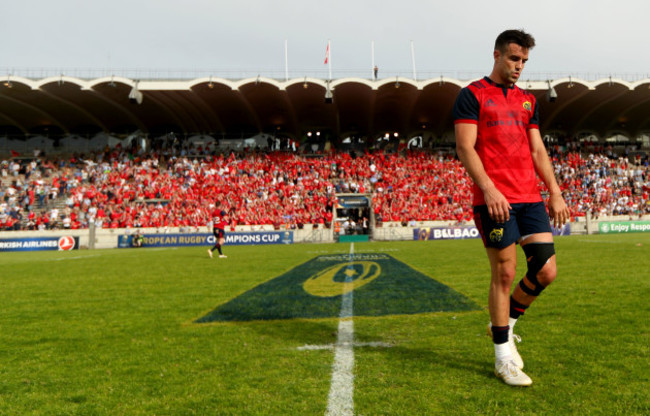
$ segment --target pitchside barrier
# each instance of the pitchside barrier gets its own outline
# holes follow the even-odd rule
[[[128,246],[136,232],[136,229],[84,229],[79,230],[11,231],[0,231],[0,252],[22,250],[20,251],[85,249],[108,249]],[[333,243],[339,240],[332,229],[307,226],[302,229],[290,230],[275,230],[271,227],[245,226],[226,233],[226,244],[280,244],[303,243]],[[373,230],[370,236],[362,236],[364,240],[394,241],[399,240],[424,240],[462,238],[478,238],[478,233],[472,223],[460,226],[444,222],[419,222],[411,226],[403,226],[399,223],[384,223]],[[632,222],[628,216],[602,217],[597,220],[581,218],[560,230],[560,235],[632,232],[650,232],[650,214]],[[143,235],[143,241],[149,242],[145,246],[192,245],[210,246],[214,245],[213,237],[206,227],[175,228],[142,228],[137,231]],[[344,238],[358,238],[359,236],[349,235]]]
[[[615,222],[606,221],[598,223],[599,233],[603,234],[614,233],[622,233],[645,232],[650,232],[650,221],[621,221]]]
[[[415,228],[413,231],[413,240],[436,240],[457,239],[480,238],[480,234],[478,230],[475,226],[458,226],[454,227],[433,227]],[[571,235],[571,229],[570,224],[566,224],[563,226],[558,228],[552,227],[553,236]]]
[[[211,233],[189,234],[141,234],[142,238],[139,247],[162,247],[185,246],[214,246],[216,242],[215,236]],[[277,231],[265,232],[243,232],[227,233],[225,237],[225,244],[230,245],[293,244],[293,231]],[[124,235],[118,236],[118,248],[130,248],[135,246],[134,241],[136,239],[134,234],[129,235]]]
[[[0,252],[11,251],[40,251],[51,250],[68,251],[80,248],[79,247],[79,237],[75,237],[67,235],[43,237],[44,236],[34,237],[26,237],[4,238],[7,233],[0,233]]]

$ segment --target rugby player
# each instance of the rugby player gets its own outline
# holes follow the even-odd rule
[[[223,254],[222,250],[222,246],[225,242],[225,228],[227,224],[225,217],[227,216],[226,212],[221,209],[221,201],[216,201],[214,210],[212,212],[211,217],[212,217],[211,221],[208,225],[208,229],[211,225],[213,234],[215,237],[215,246],[208,250],[209,257],[213,259],[213,254],[214,250],[218,250],[219,254],[219,258],[226,258],[227,256]]]
[[[495,374],[507,384],[515,386],[529,386],[533,381],[522,370],[524,365],[514,341],[513,328],[518,319],[541,293],[556,277],[556,260],[550,218],[556,226],[564,225],[570,214],[557,182],[539,130],[538,106],[534,95],[516,86],[535,42],[531,35],[521,30],[506,30],[497,37],[493,53],[494,64],[490,75],[469,85],[461,90],[455,102],[453,111],[458,157],[473,180],[474,219],[483,241],[491,267],[491,279],[488,302],[491,322],[488,326],[495,348]],[[527,272],[511,294],[512,284],[516,276],[517,243],[522,247],[527,260]],[[549,191],[548,213],[538,186],[538,175]]]

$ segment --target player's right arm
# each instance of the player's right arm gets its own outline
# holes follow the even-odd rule
[[[460,122],[455,124],[456,148],[459,159],[474,182],[483,193],[490,217],[497,222],[506,222],[509,218],[509,211],[511,207],[504,195],[498,190],[488,175],[480,158],[475,149],[477,138],[477,124]]]

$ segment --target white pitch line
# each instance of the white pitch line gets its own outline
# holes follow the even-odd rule
[[[326,416],[353,416],[354,412],[354,402],[353,398],[354,388],[354,335],[353,312],[353,289],[342,295],[342,300],[338,330],[337,340],[334,350],[334,362],[332,368],[332,374],[330,392],[329,392]],[[351,242],[349,261],[352,262],[354,251],[354,246]],[[352,283],[352,276],[346,275],[345,286]]]
[[[85,259],[95,257],[99,257],[99,255],[90,255],[86,256],[78,256],[59,258],[47,259],[39,260],[42,261],[63,261],[70,260]]]
[[[621,244],[624,242],[618,241],[603,241],[584,239],[578,239],[577,241],[590,243],[607,244]]]
[[[333,350],[336,346],[336,344],[315,345],[311,344],[307,344],[296,348],[297,350],[302,351],[330,350]],[[358,348],[364,347],[379,348],[389,348],[393,346],[393,345],[383,342],[354,342],[351,347]]]

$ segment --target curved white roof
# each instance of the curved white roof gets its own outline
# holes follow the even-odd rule
[[[75,134],[86,135],[100,131],[120,134],[138,130],[150,134],[173,132],[184,135],[209,134],[217,137],[278,132],[300,138],[308,131],[317,130],[327,131],[333,138],[355,133],[360,135],[377,137],[387,132],[399,132],[401,137],[422,134],[437,138],[447,137],[453,129],[451,109],[459,90],[474,80],[461,80],[444,77],[420,80],[399,77],[371,80],[360,78],[347,78],[328,80],[306,77],[282,81],[265,77],[258,77],[236,80],[208,77],[175,81],[142,81],[121,77],[105,77],[89,80],[66,76],[50,77],[38,80],[12,76],[0,77],[0,128],[6,133],[31,135],[42,134]],[[615,131],[631,137],[650,130],[650,78],[632,82],[614,78],[586,81],[569,77],[548,81],[520,81],[518,85],[533,92],[539,103],[542,133],[552,131],[569,136],[588,131],[602,137]],[[134,87],[143,95],[141,105],[128,98]],[[550,87],[555,89],[558,98],[550,103],[545,96]],[[328,87],[332,94],[332,104],[324,101]]]

